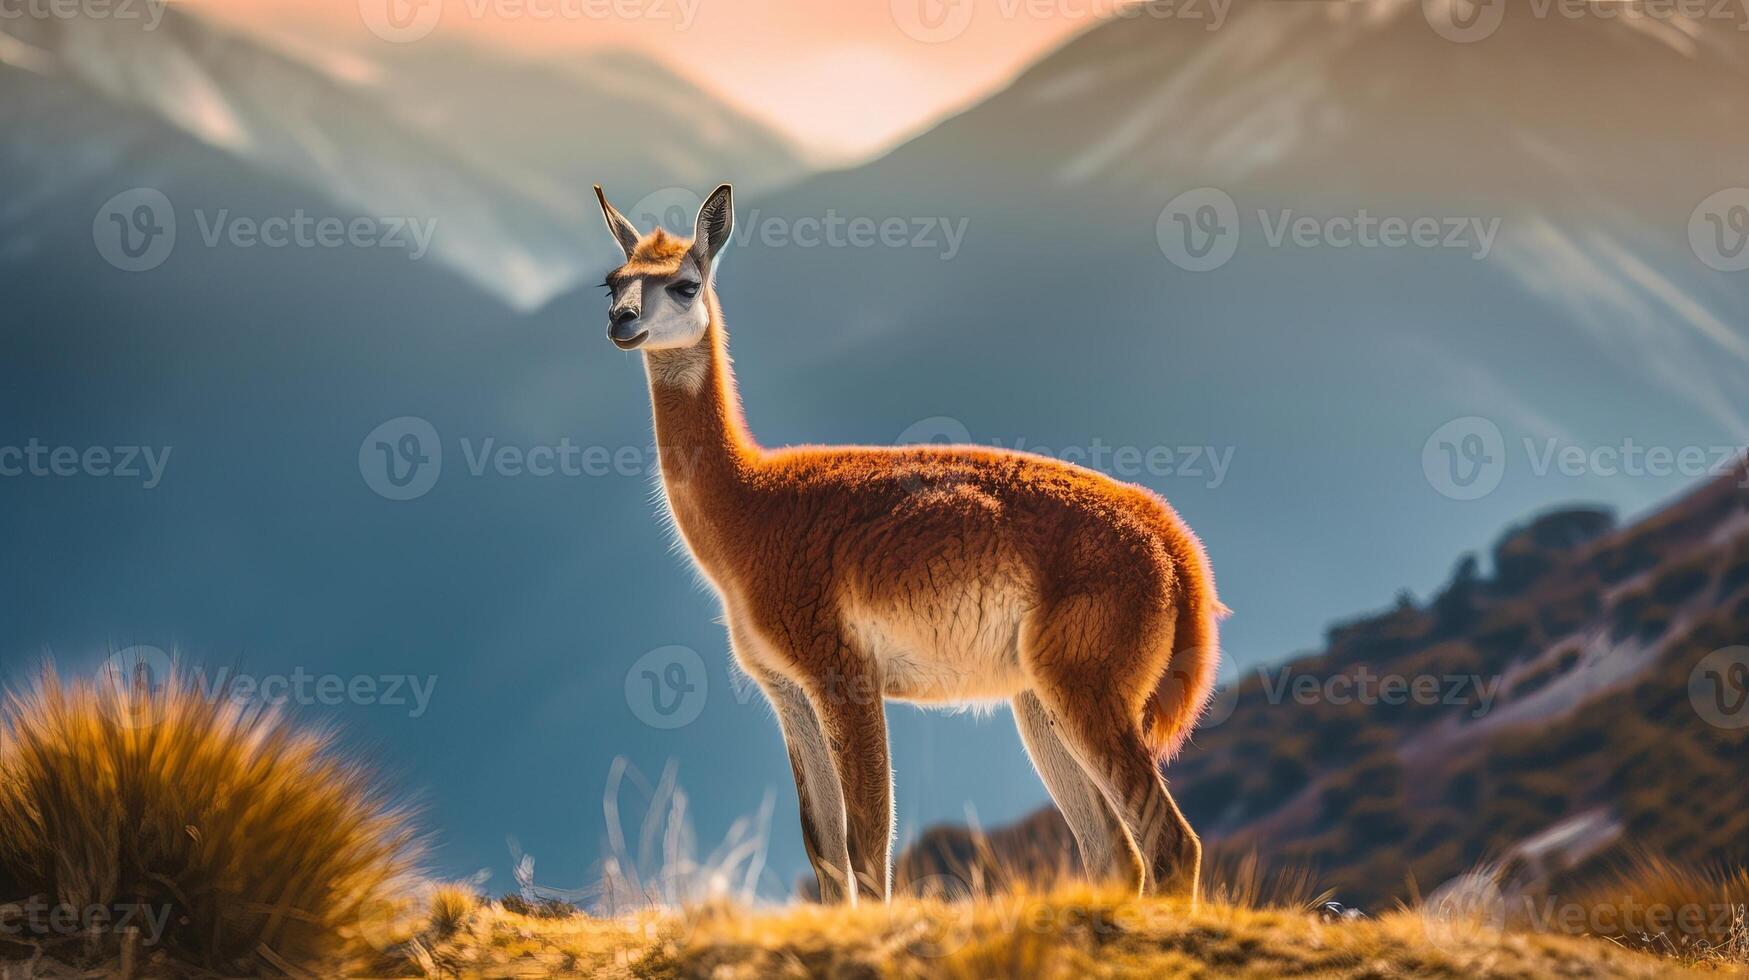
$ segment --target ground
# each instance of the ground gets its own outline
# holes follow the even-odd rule
[[[756,978],[813,977],[879,978],[1280,977],[1633,977],[1658,978],[1696,974],[1749,975],[1741,963],[1653,956],[1598,939],[1494,930],[1482,924],[1441,922],[1412,911],[1346,920],[1306,912],[1262,911],[1207,903],[1194,911],[1182,903],[1061,893],[1048,897],[1013,896],[968,903],[902,900],[891,906],[848,909],[801,905],[762,911],[714,905],[679,916],[648,915],[617,921],[579,916],[552,918],[512,914],[491,903],[472,910],[448,940],[434,940],[417,957],[426,975],[495,976],[569,975],[611,978]]]

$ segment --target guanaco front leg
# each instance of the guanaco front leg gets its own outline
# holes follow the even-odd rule
[[[892,779],[882,691],[875,673],[843,649],[829,661],[835,665],[829,678],[818,678],[809,687],[809,697],[822,724],[843,795],[849,858],[858,899],[888,900],[891,882],[890,852],[893,828]]]
[[[849,857],[846,840],[846,813],[838,775],[818,717],[803,691],[789,680],[771,676],[757,678],[777,714],[791,763],[797,791],[804,847],[816,875],[821,901],[830,905],[846,902],[850,897]]]

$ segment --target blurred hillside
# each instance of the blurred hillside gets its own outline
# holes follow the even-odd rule
[[[1334,626],[1323,652],[1278,667],[1237,672],[1189,747],[1166,769],[1175,797],[1214,851],[1257,854],[1267,865],[1309,867],[1345,901],[1371,907],[1431,890],[1479,866],[1495,869],[1508,893],[1563,891],[1582,886],[1647,850],[1688,866],[1740,865],[1749,859],[1749,648],[1738,646],[1749,633],[1749,470],[1722,477],[1630,527],[1615,527],[1606,511],[1575,509],[1547,512],[1508,533],[1493,547],[1487,575],[1473,555],[1460,560],[1452,580],[1424,603],[1405,596],[1393,610]],[[1021,825],[989,834],[990,851],[1020,866],[1053,859],[1073,844],[1054,811],[1042,811]],[[967,833],[939,827],[903,859],[912,876],[982,861]]]

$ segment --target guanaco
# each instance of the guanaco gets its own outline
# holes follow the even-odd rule
[[[732,189],[725,183],[702,202],[690,241],[659,228],[643,234],[595,188],[605,219],[627,260],[607,277],[609,338],[620,350],[642,352],[651,398],[663,493],[679,538],[722,601],[733,657],[769,699],[781,728],[795,778],[804,844],[824,902],[888,899],[894,816],[884,698],[933,705],[1008,699],[1030,758],[1071,830],[1087,873],[1143,892],[1197,896],[1202,845],[1168,792],[1160,767],[1185,741],[1211,694],[1218,660],[1217,621],[1224,613],[1202,545],[1156,493],[1052,458],[972,446],[762,448],[746,428],[712,273],[733,227]]]

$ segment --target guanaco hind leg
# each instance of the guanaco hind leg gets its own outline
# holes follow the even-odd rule
[[[1170,662],[1175,621],[1172,606],[1144,593],[1118,591],[1072,594],[1037,612],[1023,630],[1022,655],[1038,696],[1058,736],[1122,822],[1141,857],[1140,873],[1129,880],[1140,892],[1196,896],[1200,876],[1201,844],[1168,792],[1155,755],[1142,729],[1141,700]]]
[[[1133,879],[1141,874],[1142,860],[1127,829],[1057,733],[1049,713],[1033,692],[1025,692],[1013,699],[1012,708],[1020,735],[1037,772],[1072,831],[1087,875],[1094,880]]]
[[[1128,718],[1122,704],[1111,701],[1073,701],[1058,691],[1045,691],[1042,698],[1058,720],[1064,742],[1121,818],[1143,859],[1142,878],[1130,882],[1146,893],[1196,897],[1200,876],[1201,846],[1198,838],[1170,796],[1152,752],[1147,748],[1136,720]]]

